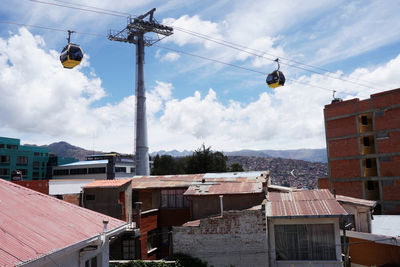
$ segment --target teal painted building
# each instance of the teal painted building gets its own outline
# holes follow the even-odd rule
[[[16,171],[21,171],[24,180],[39,180],[48,178],[47,170],[49,159],[49,153],[48,148],[24,145],[20,145],[20,139],[0,137],[0,178],[11,180],[12,173]]]

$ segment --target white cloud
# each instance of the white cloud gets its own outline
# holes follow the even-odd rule
[[[62,68],[56,51],[48,51],[42,39],[29,33],[26,29],[22,28],[16,35],[11,36],[6,40],[0,38],[0,94],[2,98],[0,109],[0,132],[22,138],[22,142],[43,144],[61,140],[90,149],[93,142],[95,150],[129,152],[133,151],[133,130],[135,98],[132,94],[116,104],[98,105],[99,100],[107,96],[99,78],[86,75],[82,72],[86,67],[67,70]],[[267,88],[249,103],[222,99],[218,92],[230,87],[209,89],[205,95],[197,91],[190,96],[178,99],[174,94],[174,84],[158,81],[155,87],[148,89],[147,102],[149,145],[151,151],[163,149],[195,149],[203,143],[217,149],[226,151],[245,148],[258,149],[273,148],[277,149],[325,146],[323,119],[323,107],[331,101],[331,92],[294,83],[289,81],[286,86],[275,89],[272,93],[267,93]],[[345,79],[359,79],[376,83],[385,89],[397,88],[400,83],[398,72],[400,65],[400,54],[397,57],[382,65],[372,68],[359,68],[347,76],[338,71],[337,75]],[[299,81],[347,92],[347,96],[339,92],[338,97],[349,98],[357,96],[364,98],[375,92],[359,86],[317,75],[298,77]],[[190,90],[194,88],[182,88]]]
[[[174,52],[168,52],[168,53],[164,55],[161,59],[161,61],[164,61],[173,62],[179,59],[180,57],[180,55],[178,53]]]

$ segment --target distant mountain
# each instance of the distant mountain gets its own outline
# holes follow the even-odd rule
[[[232,156],[255,157],[277,158],[281,158],[301,160],[313,162],[321,162],[326,163],[327,159],[326,148],[322,149],[308,149],[286,150],[244,150],[228,152],[222,152],[227,156]],[[190,155],[194,152],[192,151],[185,150],[181,152],[176,150],[169,151],[161,150],[162,151],[152,152],[150,156],[161,155],[170,155],[174,157],[181,157]]]
[[[70,157],[75,158],[81,160],[85,160],[86,156],[96,154],[100,154],[105,152],[96,151],[86,150],[82,148],[75,146],[63,141],[59,142],[53,143],[44,147],[48,147],[49,151],[49,152],[61,157]]]

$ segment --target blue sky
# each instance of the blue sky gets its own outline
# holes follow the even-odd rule
[[[156,6],[155,19],[176,28],[174,34],[156,44],[161,46],[251,69],[255,72],[219,64],[154,46],[146,49],[145,75],[147,95],[149,143],[150,151],[196,149],[203,143],[217,150],[229,151],[241,149],[288,149],[325,147],[323,112],[324,105],[330,103],[333,89],[343,99],[359,98],[364,99],[377,92],[400,87],[400,30],[400,1],[272,1],[156,1],[42,0],[49,3],[87,9],[88,6],[140,15]],[[108,30],[123,30],[128,19],[124,16],[112,16],[24,0],[3,0],[0,9],[0,20],[93,34],[73,34],[72,42],[79,43],[85,52],[84,63],[72,70],[63,69],[58,60],[58,54],[66,43],[67,32],[47,30],[4,23],[0,23],[0,94],[4,103],[0,106],[0,136],[20,138],[23,143],[47,144],[62,140],[87,149],[132,153],[134,148],[133,132],[135,73],[135,46],[107,40]],[[265,85],[265,75],[276,67],[272,59],[281,58],[281,69],[289,80],[285,86],[272,90]],[[185,29],[190,31],[257,51],[258,56],[234,49],[185,33]],[[288,65],[311,69],[321,75]],[[316,66],[324,70],[309,67]]]

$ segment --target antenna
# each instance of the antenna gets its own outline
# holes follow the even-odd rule
[[[331,104],[338,103],[344,101],[340,98],[335,98],[335,96],[336,90],[333,90],[333,101],[332,99]]]
[[[135,18],[129,17],[127,26],[119,32],[114,33],[110,32],[108,39],[112,41],[115,41],[131,43],[136,45],[136,97],[135,140],[135,155],[136,175],[150,175],[147,135],[146,106],[146,101],[144,81],[144,46],[150,46],[164,38],[173,34],[173,28],[160,24],[154,19],[155,7],[146,13]],[[156,38],[145,38],[145,33],[156,33]],[[165,37],[159,38],[158,34],[162,35]],[[149,19],[145,20],[148,15]]]

